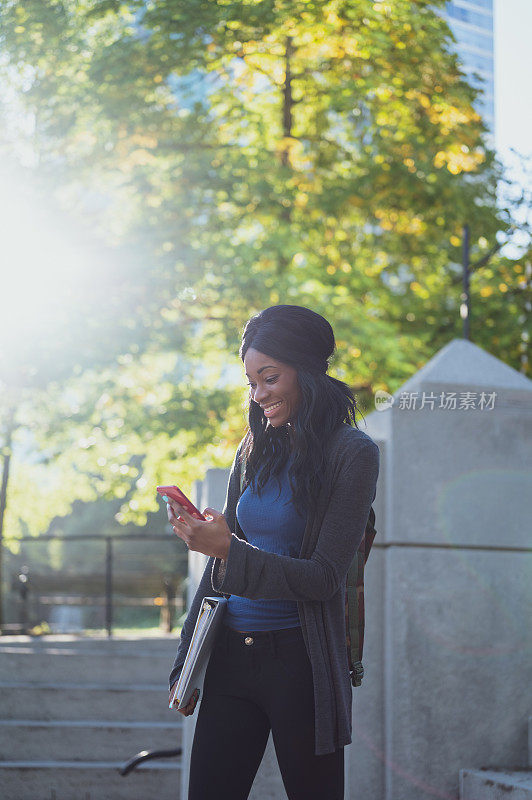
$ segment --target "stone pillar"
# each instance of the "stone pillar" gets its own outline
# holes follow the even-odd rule
[[[425,800],[430,797],[458,798],[460,768],[496,765],[526,766],[526,687],[532,684],[530,606],[530,548],[532,436],[532,381],[465,339],[452,340],[394,394],[389,407],[384,403],[360,425],[381,447],[381,470],[377,492],[376,525],[378,533],[366,569],[366,627],[363,686],[353,689],[353,744],[350,748],[351,796],[360,800]]]

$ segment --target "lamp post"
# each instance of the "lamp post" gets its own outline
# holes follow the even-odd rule
[[[488,252],[477,262],[471,265],[470,260],[470,233],[469,224],[463,225],[462,254],[462,288],[460,310],[460,315],[463,321],[463,338],[470,340],[471,297],[470,290],[470,277],[471,273],[487,265],[491,259],[504,245],[500,242],[496,242]],[[456,275],[456,281],[459,279]]]
[[[467,224],[463,226],[463,262],[462,287],[460,313],[463,323],[463,338],[470,341],[470,320],[471,304],[469,278],[470,276],[470,242],[469,227]]]

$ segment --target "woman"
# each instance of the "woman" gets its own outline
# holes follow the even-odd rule
[[[271,732],[288,800],[339,800],[344,797],[344,746],[351,742],[352,689],[347,655],[344,599],[346,575],[363,536],[376,489],[380,452],[372,439],[355,425],[356,400],[346,384],[326,374],[336,344],[332,328],[321,315],[301,306],[276,305],[252,317],[245,326],[240,351],[250,388],[249,428],[238,447],[231,469],[223,514],[207,507],[208,521],[197,521],[173,500],[168,503],[169,521],[190,549],[210,556],[183,629],[169,683],[172,688],[180,673],[203,596],[224,594],[228,599],[222,625],[207,668],[191,754],[188,800],[242,800],[247,799]],[[245,487],[240,497],[241,455],[246,452]],[[183,714],[192,714],[198,698],[197,689]]]

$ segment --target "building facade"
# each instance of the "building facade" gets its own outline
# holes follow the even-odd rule
[[[494,48],[493,25],[493,0],[453,0],[446,3],[443,14],[457,41],[456,48],[471,84],[483,90],[476,103],[477,110],[482,115],[492,134],[494,134],[495,124],[494,97]]]

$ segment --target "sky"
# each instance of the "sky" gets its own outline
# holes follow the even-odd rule
[[[495,0],[494,6],[495,92],[495,134],[496,146],[501,156],[507,148],[513,147],[525,154],[532,154],[532,5],[532,0]]]

